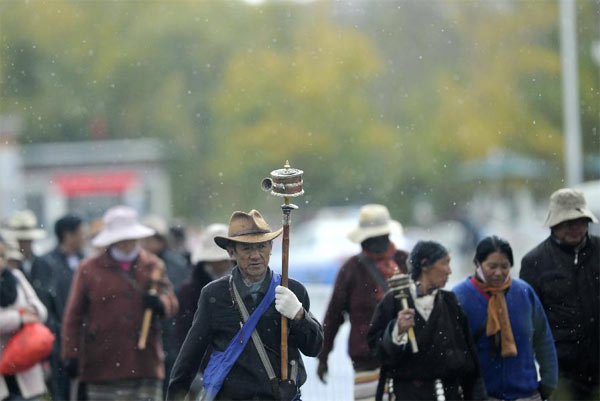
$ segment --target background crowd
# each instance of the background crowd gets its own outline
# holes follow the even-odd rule
[[[515,263],[511,244],[495,235],[482,238],[476,246],[473,272],[450,291],[444,289],[452,270],[450,252],[440,243],[423,238],[408,252],[396,248],[389,235],[399,226],[384,205],[366,204],[348,237],[363,249],[340,267],[324,321],[324,344],[319,355],[318,378],[327,381],[329,354],[340,326],[347,318],[351,326],[348,347],[354,370],[354,399],[380,399],[393,395],[398,399],[434,399],[441,394],[450,399],[598,399],[600,342],[600,239],[588,233],[588,224],[599,221],[588,208],[581,192],[564,188],[552,194],[545,224],[551,234],[521,260],[520,279],[509,274]],[[227,238],[228,228],[224,223],[207,226],[194,250],[170,245],[181,242],[182,222],[173,227],[157,216],[147,216],[140,220],[134,208],[116,205],[105,213],[102,227],[90,237],[86,222],[73,213],[60,218],[55,223],[56,248],[41,256],[32,252],[32,242],[45,236],[31,211],[18,211],[3,222],[0,244],[1,283],[0,312],[2,348],[25,323],[44,322],[56,337],[50,356],[27,370],[0,376],[0,398],[12,400],[48,397],[54,400],[85,399],[163,399],[172,367],[192,323],[202,288],[210,282],[230,273],[235,261],[214,239]],[[190,379],[190,395],[195,398],[199,394],[208,356],[199,355],[199,373]],[[390,277],[403,273],[411,275],[403,292],[391,286]],[[148,328],[143,329],[145,310],[150,316]]]

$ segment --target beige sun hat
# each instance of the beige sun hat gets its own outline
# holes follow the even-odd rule
[[[544,225],[546,227],[552,227],[562,222],[582,218],[587,218],[596,224],[598,220],[594,214],[587,207],[585,198],[582,192],[574,189],[564,188],[556,191],[551,195],[548,213]]]
[[[127,206],[114,206],[106,211],[103,217],[103,228],[92,241],[92,245],[96,247],[105,247],[121,241],[128,240],[145,238],[155,234],[154,230],[139,223],[138,219],[138,215],[135,209]]]
[[[221,248],[226,249],[229,242],[256,243],[269,241],[275,238],[281,234],[283,228],[273,232],[262,216],[258,211],[253,209],[248,213],[237,211],[232,214],[229,223],[227,235],[218,235],[214,237],[214,242]]]
[[[15,240],[37,240],[45,238],[46,234],[44,230],[38,227],[38,222],[34,213],[30,210],[20,210],[22,211],[17,211],[10,216],[2,229],[2,234],[7,238]]]
[[[348,238],[355,243],[360,243],[369,238],[395,233],[401,234],[403,230],[401,224],[397,221],[391,219],[388,208],[385,206],[377,204],[367,204],[360,209],[359,220],[359,226],[354,229],[348,234]]]
[[[160,216],[156,215],[146,215],[142,221],[143,225],[152,229],[155,231],[155,235],[165,238],[169,235],[169,228],[166,220]]]
[[[228,235],[228,228],[226,224],[216,223],[208,226],[201,234],[199,244],[192,250],[191,260],[193,264],[200,262],[213,262],[225,260],[230,260],[231,258],[227,252],[216,244],[214,240],[216,236],[224,237]]]

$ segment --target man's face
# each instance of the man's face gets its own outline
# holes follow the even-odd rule
[[[69,231],[65,232],[64,241],[72,249],[76,251],[81,251],[85,243],[85,228],[83,224],[80,224],[77,229],[73,231]]]
[[[570,245],[576,245],[580,243],[584,238],[588,230],[589,218],[580,218],[578,219],[565,221],[556,225],[551,228],[552,234],[558,240]]]
[[[230,256],[236,260],[240,270],[240,272],[245,279],[251,282],[257,282],[263,278],[268,266],[269,262],[272,245],[271,241],[270,241],[251,244],[247,243],[234,242],[228,249]]]

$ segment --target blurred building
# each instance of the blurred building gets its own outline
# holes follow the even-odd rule
[[[59,217],[68,211],[77,213],[90,220],[101,216],[107,208],[116,204],[124,204],[134,207],[141,215],[151,213],[169,217],[171,212],[170,183],[164,163],[168,153],[159,141],[151,139],[95,141],[33,144],[18,146],[14,140],[9,147],[5,145],[1,148],[3,164],[10,164],[2,167],[16,174],[13,178],[2,176],[1,188],[7,187],[6,178],[19,187],[12,189],[13,197],[19,200],[13,202],[4,195],[1,203],[3,216],[7,215],[10,211],[26,207],[34,211],[42,223],[48,228]],[[4,153],[14,156],[9,160],[5,160]]]

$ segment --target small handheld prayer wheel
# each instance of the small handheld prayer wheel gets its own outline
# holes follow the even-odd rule
[[[264,191],[270,191],[271,195],[282,197],[296,197],[304,194],[303,185],[303,171],[295,168],[291,168],[288,161],[284,167],[284,168],[275,170],[270,173],[270,177],[263,179],[261,186]]]
[[[400,300],[401,302],[402,309],[408,309],[408,304],[407,300],[409,296],[410,280],[410,276],[407,274],[403,274],[396,270],[393,276],[387,280],[389,286],[395,298]],[[409,327],[408,331],[408,335],[413,353],[418,353],[418,348],[413,327]]]

